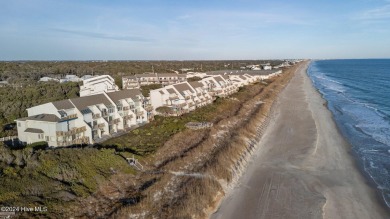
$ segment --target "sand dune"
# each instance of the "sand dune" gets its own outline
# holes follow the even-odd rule
[[[240,180],[239,185],[228,194],[217,211],[210,217],[214,219],[245,218],[268,218],[272,219],[283,218],[365,218],[390,218],[389,212],[380,202],[373,188],[371,188],[356,167],[353,158],[349,153],[350,147],[337,130],[331,114],[324,105],[325,102],[313,87],[306,73],[307,65],[302,65],[286,88],[280,95],[272,114],[272,120],[257,148],[258,148],[247,170]]]

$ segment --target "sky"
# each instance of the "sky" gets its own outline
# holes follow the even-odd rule
[[[390,0],[278,0],[272,1],[252,0],[112,0],[0,0],[0,60],[188,60],[261,59],[307,58],[318,59],[353,58],[390,58]]]

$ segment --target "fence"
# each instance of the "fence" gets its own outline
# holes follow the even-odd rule
[[[0,138],[0,142],[9,141],[16,139],[18,139],[18,136],[6,136],[8,137],[4,137]]]

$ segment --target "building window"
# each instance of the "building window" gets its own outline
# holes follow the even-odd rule
[[[43,134],[38,134],[38,139],[43,139],[44,135],[43,137]]]
[[[45,136],[45,140],[48,141],[49,141],[49,136]]]
[[[114,108],[109,108],[108,111],[108,113],[114,113]]]

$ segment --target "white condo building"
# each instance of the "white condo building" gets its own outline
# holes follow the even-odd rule
[[[46,141],[49,146],[67,146],[77,144],[91,144],[106,136],[108,137],[114,133],[148,122],[151,115],[151,107],[145,103],[145,99],[139,90],[134,89],[132,90],[125,90],[99,94],[53,102],[51,102],[33,107],[27,109],[28,113],[28,117],[16,120],[19,140],[28,144],[41,141]]]
[[[112,92],[119,91],[119,87],[115,84],[115,81],[111,76],[107,75],[100,75],[102,76],[97,76],[88,78],[83,80],[83,84],[80,88],[80,97],[88,96],[103,93],[107,93]]]
[[[140,88],[140,86],[155,84],[170,85],[179,83],[187,81],[187,75],[183,74],[169,73],[146,73],[144,74],[138,74],[131,76],[126,76],[122,77],[122,85],[123,89],[131,89]]]

